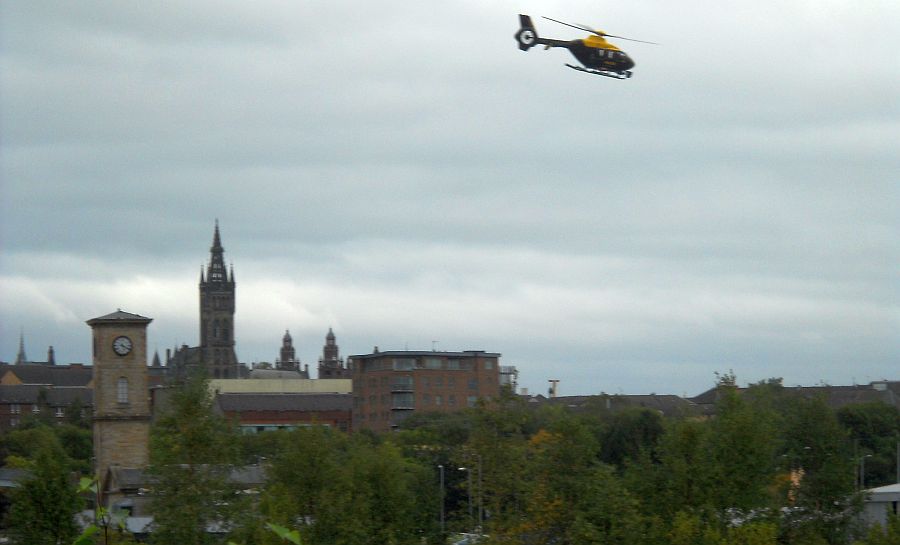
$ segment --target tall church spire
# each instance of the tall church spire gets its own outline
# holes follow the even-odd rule
[[[213,243],[210,249],[210,260],[207,271],[207,281],[211,283],[216,283],[227,282],[227,271],[224,262],[224,249],[221,244],[220,234],[218,220],[216,220],[214,234]]]
[[[224,249],[222,245],[219,225],[216,219],[212,245],[210,249],[210,258],[204,279],[201,271],[200,294],[200,344],[201,358],[212,378],[238,378],[239,367],[234,349],[235,286],[233,273],[229,276],[224,260]]]
[[[18,353],[15,362],[16,366],[17,365],[28,363],[27,357],[25,353],[24,340],[24,331],[20,329],[20,337]]]

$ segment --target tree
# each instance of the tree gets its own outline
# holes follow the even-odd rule
[[[294,431],[284,436],[285,442],[271,461],[269,482],[260,501],[260,516],[278,525],[298,527],[303,540],[310,543],[327,543],[337,545],[353,545],[359,543],[384,544],[418,544],[422,538],[433,538],[436,533],[436,496],[432,491],[430,470],[402,456],[400,449],[386,441],[371,442],[365,434],[351,436],[325,427],[314,427]],[[262,528],[255,528],[253,539],[269,542]]]
[[[764,405],[747,403],[734,388],[721,387],[721,397],[717,405],[716,417],[709,423],[711,434],[707,439],[713,480],[715,484],[712,491],[713,506],[718,510],[735,509],[746,512],[773,506],[775,498],[770,488],[774,481],[776,451],[778,447],[777,420],[774,411]]]
[[[865,487],[875,487],[894,483],[897,478],[896,471],[896,451],[900,436],[900,409],[894,406],[879,402],[846,405],[837,411],[838,420],[849,432],[851,438],[859,448],[859,456],[868,456],[865,465]]]
[[[801,539],[811,542],[822,539],[829,543],[845,543],[850,526],[854,520],[859,498],[854,496],[856,465],[852,455],[847,430],[840,425],[834,412],[820,396],[811,399],[795,398],[791,400],[784,416],[786,422],[781,432],[786,455],[801,472],[802,477],[796,490],[795,507],[799,508],[797,519],[785,521],[785,531],[788,538]]]
[[[71,481],[71,462],[53,435],[49,436],[54,439],[38,445],[34,458],[26,467],[30,473],[11,494],[12,505],[7,520],[11,536],[15,545],[60,545],[70,543],[78,533],[74,518],[82,504]]]
[[[664,431],[662,416],[658,412],[645,408],[633,408],[621,412],[612,416],[606,424],[601,439],[601,457],[604,462],[618,466],[623,466],[626,460],[636,460],[644,453],[653,456],[658,442]]]
[[[234,483],[229,478],[239,458],[237,431],[224,419],[213,412],[212,399],[206,378],[195,372],[171,391],[168,406],[151,430],[149,475],[153,478],[151,510],[154,516],[153,542],[169,545],[201,545],[220,541],[210,530],[217,529],[220,534],[231,530],[230,523],[241,509],[243,502]]]

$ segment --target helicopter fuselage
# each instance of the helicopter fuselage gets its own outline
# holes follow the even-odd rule
[[[635,66],[634,61],[625,53],[606,41],[607,46],[603,47],[587,44],[595,37],[590,37],[583,40],[575,40],[568,42],[567,47],[573,56],[586,67],[604,71],[617,72],[623,72],[629,70]]]
[[[521,27],[515,36],[521,50],[526,51],[536,45],[543,45],[545,49],[556,48],[566,48],[581,63],[582,67],[566,64],[573,69],[621,79],[629,78],[631,74],[630,70],[635,66],[635,62],[623,51],[605,39],[606,34],[601,31],[590,30],[595,33],[583,39],[563,40],[539,37],[535,28],[529,16],[520,14]]]

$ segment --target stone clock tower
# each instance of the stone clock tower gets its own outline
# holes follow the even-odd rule
[[[95,470],[101,479],[105,479],[109,467],[115,465],[135,468],[147,466],[149,459],[149,432],[151,415],[147,382],[147,326],[153,319],[119,310],[113,313],[86,321],[93,333],[93,374],[94,396],[93,431]]]

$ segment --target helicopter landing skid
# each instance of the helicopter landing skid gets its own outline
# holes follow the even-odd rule
[[[629,71],[619,72],[615,72],[598,70],[590,69],[579,66],[572,65],[567,63],[566,66],[579,71],[585,72],[591,74],[603,76],[608,77],[615,79],[627,79],[631,77],[632,73]]]

